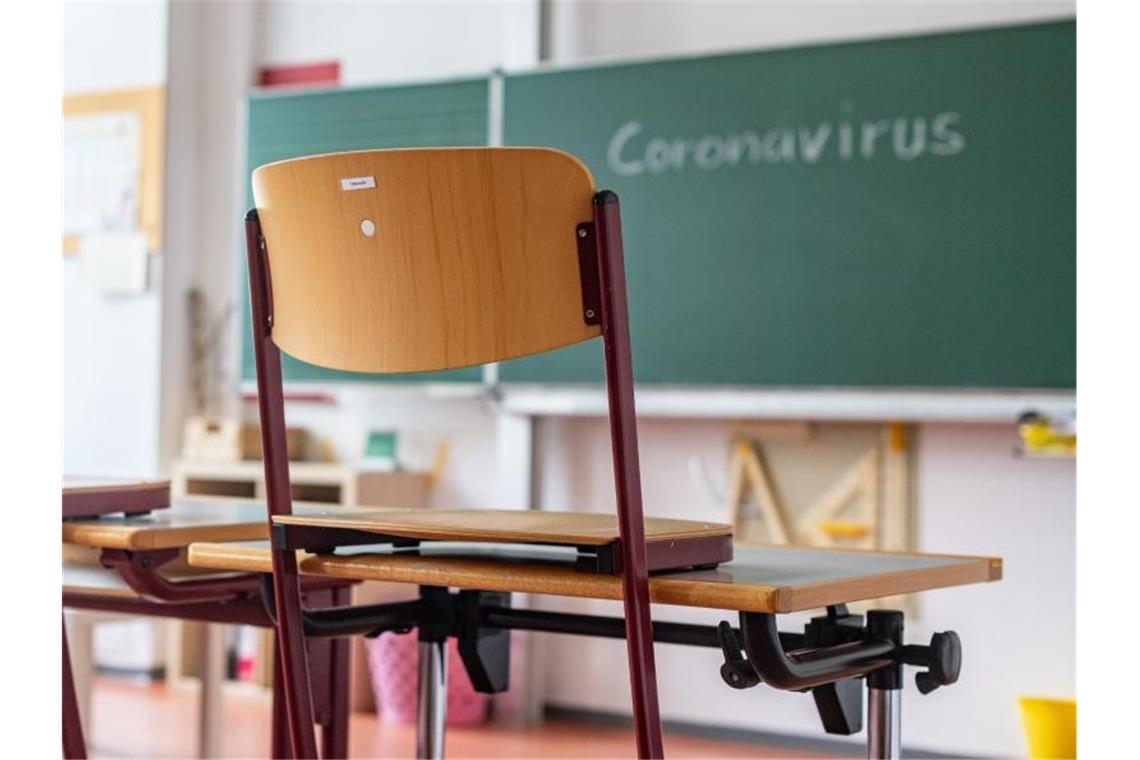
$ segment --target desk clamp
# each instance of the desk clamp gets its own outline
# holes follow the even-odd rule
[[[764,683],[776,689],[811,692],[827,733],[849,735],[862,730],[863,701],[860,680],[865,678],[872,698],[871,720],[878,718],[875,701],[889,701],[889,712],[897,712],[897,693],[902,689],[902,665],[922,667],[915,680],[920,693],[926,694],[958,680],[961,663],[961,644],[957,633],[950,631],[934,634],[929,645],[903,645],[903,614],[897,611],[871,610],[866,617],[849,613],[845,605],[828,606],[826,615],[812,618],[801,635],[778,633],[775,614],[741,612],[739,635],[726,620],[718,625],[717,636],[725,659],[720,671],[723,681],[735,689],[746,689]],[[897,742],[897,732],[885,732]]]
[[[739,630],[724,622],[714,626],[652,621],[654,642],[721,649],[725,658],[719,674],[731,688],[746,689],[764,683],[779,690],[811,691],[826,732],[850,736],[863,728],[862,682],[865,678],[869,697],[868,758],[899,758],[900,700],[903,664],[926,668],[915,677],[919,692],[926,694],[958,680],[962,649],[956,632],[935,633],[929,645],[903,645],[903,613],[876,609],[863,616],[850,614],[845,605],[834,605],[806,625],[803,633],[778,632],[775,614],[741,612]],[[476,691],[492,694],[505,691],[509,683],[511,630],[523,630],[618,639],[625,638],[624,620],[619,618],[512,608],[510,593],[467,590],[452,592],[445,588],[421,586],[418,600],[303,610],[302,620],[306,637],[329,638],[358,635],[370,637],[417,628],[420,652],[422,703],[432,705],[427,722],[432,731],[441,730],[446,679],[446,640],[457,638],[460,657]],[[262,598],[269,619],[276,619],[270,574],[261,575]]]

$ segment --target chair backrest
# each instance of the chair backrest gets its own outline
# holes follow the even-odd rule
[[[264,165],[253,173],[254,196],[267,253],[272,311],[272,339],[282,350],[306,362],[343,370],[384,373],[438,370],[491,362],[542,352],[598,336],[601,327],[584,322],[576,226],[593,220],[594,181],[586,167],[573,156],[547,148],[455,148],[362,151],[306,157]]]

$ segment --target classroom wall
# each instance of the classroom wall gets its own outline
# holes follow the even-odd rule
[[[64,471],[77,474],[151,476],[159,471],[158,453],[162,309],[162,255],[151,258],[150,283],[145,294],[108,298],[90,287],[81,256],[67,256],[63,260]],[[64,48],[63,86],[65,94],[164,84],[166,78],[167,2],[64,3],[63,20]]]
[[[428,3],[402,2],[363,3],[351,2],[296,2],[276,0],[262,4],[259,43],[261,65],[340,60],[343,84],[395,82],[485,73],[496,67],[529,66],[535,61],[538,43],[538,1],[498,2],[494,0],[447,0]]]
[[[1005,581],[985,587],[934,592],[922,597],[919,620],[910,622],[910,638],[925,642],[932,631],[953,626],[964,638],[964,668],[959,685],[920,697],[909,681],[904,701],[904,745],[954,754],[1025,755],[1015,698],[1023,693],[1071,697],[1075,692],[1075,472],[1074,463],[1014,458],[1014,425],[925,425],[916,426],[915,458],[917,545],[920,550],[1000,555],[1006,559]],[[1074,16],[1073,2],[765,3],[566,2],[555,0],[546,45],[555,64],[621,57],[698,53],[1023,22]],[[726,691],[717,673],[720,654],[658,647],[663,717],[771,732],[821,736],[811,699],[757,689],[744,694]],[[647,509],[654,514],[696,518],[708,504],[689,479],[685,463],[690,454],[704,457],[713,473],[723,472],[732,422],[642,421],[642,469]],[[544,508],[607,508],[613,503],[607,436],[604,420],[544,420],[538,438],[539,499]],[[612,673],[625,670],[625,652],[619,643],[546,636],[546,696],[553,703],[585,709],[628,712],[628,691],[613,685]],[[715,623],[717,614],[660,609],[671,619]],[[620,615],[617,605],[574,603],[575,608]]]
[[[1076,4],[1070,0],[943,0],[900,2],[893,0],[839,0],[740,2],[733,0],[704,0],[700,2],[605,0],[598,2],[552,0],[548,48],[551,61],[560,62],[616,57],[692,54],[736,49],[803,44],[1016,23],[1073,17]]]

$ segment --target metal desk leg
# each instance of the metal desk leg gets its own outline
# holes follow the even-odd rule
[[[225,627],[219,624],[206,623],[203,627],[203,659],[201,679],[198,736],[199,758],[218,758],[222,753],[221,743],[223,716],[223,684],[225,677]]]
[[[417,739],[417,758],[424,760],[440,760],[443,756],[444,738],[446,715],[447,681],[446,665],[447,641],[419,641],[419,677]]]
[[[876,670],[867,676],[868,701],[867,742],[869,760],[896,760],[900,759],[902,676],[902,662],[894,665]],[[891,610],[872,610],[867,613],[867,630],[876,639],[892,641],[896,647],[902,647],[904,624],[903,613]]]
[[[68,642],[70,653],[72,676],[78,704],[81,725],[90,726],[94,667],[93,650],[94,625],[100,617],[98,613],[70,610],[66,610],[64,615],[69,633]]]
[[[66,627],[64,623],[62,631],[62,734],[63,754],[65,758],[87,758],[86,751],[79,711],[72,674]]]
[[[867,754],[868,760],[898,760],[901,756],[900,742],[901,736],[901,689],[889,689],[868,687],[868,719]]]

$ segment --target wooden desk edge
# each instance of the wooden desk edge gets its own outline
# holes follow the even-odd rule
[[[823,582],[796,587],[781,587],[776,590],[774,609],[779,614],[823,608],[829,605],[862,601],[910,593],[915,593],[1000,580],[1002,573],[1002,562],[1000,558],[955,556],[956,564],[944,565],[915,569],[902,574],[891,572],[864,576],[855,579]]]
[[[121,599],[141,599],[142,597],[131,589],[127,587],[122,588],[89,586],[69,585],[65,584],[62,588],[62,594],[67,595],[84,596],[91,597]]]
[[[272,570],[271,559],[267,548],[234,545],[215,542],[194,542],[189,545],[187,557],[190,566],[228,571],[266,573]],[[299,560],[310,556],[302,552],[297,552]]]
[[[997,580],[1002,575],[1000,558],[971,558],[958,564],[918,569],[896,578],[890,573],[796,587],[754,585],[743,588],[720,582],[657,576],[650,578],[650,597],[654,603],[680,606],[752,612],[788,613],[820,608],[828,605]],[[314,555],[298,552],[301,573],[350,579],[447,586],[467,589],[615,600],[621,599],[618,577],[584,574],[570,568],[552,568],[539,579],[503,572],[510,567],[494,560],[452,559],[445,564],[417,563],[411,557],[384,565],[381,577],[373,563],[363,557]],[[197,567],[248,572],[271,572],[271,563],[267,549],[211,543],[193,543],[189,548],[189,564]],[[891,578],[888,591],[883,592],[883,576]]]
[[[226,542],[264,540],[268,538],[268,527],[264,522],[221,525],[184,526],[171,528],[142,526],[100,525],[93,521],[73,522],[63,521],[62,526],[62,539],[65,543],[102,549],[151,550],[171,548],[184,548],[195,542]]]

